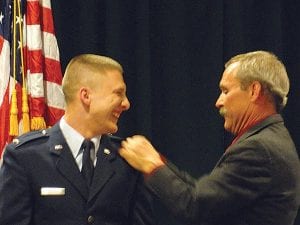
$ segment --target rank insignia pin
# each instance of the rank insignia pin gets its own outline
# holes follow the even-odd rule
[[[104,154],[110,155],[108,154],[110,154],[110,150],[108,149],[104,149]]]
[[[61,145],[55,145],[54,149],[58,151],[63,149],[63,146]]]

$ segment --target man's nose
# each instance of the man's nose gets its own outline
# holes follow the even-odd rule
[[[222,98],[221,94],[222,95],[221,93],[216,101],[215,106],[215,107],[219,109],[220,108],[221,108],[223,104]]]
[[[128,98],[127,97],[126,95],[125,97],[122,101],[122,106],[124,110],[125,111],[129,109],[130,107],[130,103]]]

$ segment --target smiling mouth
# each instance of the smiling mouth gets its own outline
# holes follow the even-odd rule
[[[114,112],[112,115],[117,119],[119,119],[119,118],[121,114],[121,113]]]

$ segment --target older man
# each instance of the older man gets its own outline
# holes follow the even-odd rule
[[[286,103],[289,89],[289,80],[284,66],[273,53],[262,51],[257,51],[235,56],[225,64],[225,69],[220,84],[221,93],[215,104],[224,118],[224,128],[236,136],[233,142],[227,149],[211,173],[197,179],[192,178],[186,173],[181,172],[174,166],[164,160],[147,139],[141,136],[134,136],[122,142],[122,147],[119,152],[132,166],[146,174],[146,183],[148,188],[163,201],[174,214],[193,221],[198,224],[231,225],[292,225],[296,216],[300,201],[300,165],[295,146],[280,114]]]

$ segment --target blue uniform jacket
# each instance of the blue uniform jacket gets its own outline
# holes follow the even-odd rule
[[[101,225],[154,225],[150,196],[143,184],[143,177],[129,166],[117,153],[120,142],[119,138],[103,134],[97,156],[97,163],[95,168],[92,186],[88,189],[81,175],[77,165],[57,123],[50,129],[28,133],[15,140],[6,148],[0,173],[0,225],[82,225],[86,224]]]

